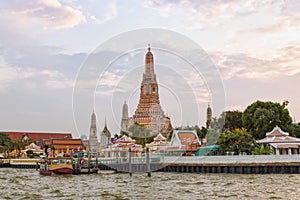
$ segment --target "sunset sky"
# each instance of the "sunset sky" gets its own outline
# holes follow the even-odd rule
[[[94,108],[98,119],[98,130],[103,130],[104,120],[113,134],[119,132],[122,104],[124,100],[129,101],[130,116],[135,109],[138,99],[140,82],[142,78],[144,54],[150,39],[145,37],[144,45],[145,49],[130,55],[130,63],[140,62],[125,75],[120,76],[116,71],[127,69],[124,64],[128,58],[116,60],[113,71],[107,71],[104,81],[89,89],[95,91],[95,104],[82,99],[79,110],[74,111],[74,94],[77,78],[88,56],[104,43],[114,37],[129,31],[149,28],[170,30],[189,38],[206,52],[220,74],[225,94],[225,110],[243,110],[255,100],[282,102],[286,100],[290,101],[288,108],[293,119],[300,121],[300,45],[300,0],[201,0],[197,1],[179,0],[130,1],[62,0],[39,0],[23,1],[11,0],[9,1],[0,1],[0,93],[1,103],[0,130],[47,131],[72,132],[74,137],[89,134],[90,116]],[[204,127],[206,106],[211,100],[204,90],[199,89],[203,95],[202,97],[194,96],[199,105],[198,118],[179,116],[177,106],[190,104],[189,100],[181,100],[173,105],[170,99],[175,90],[162,81],[173,77],[182,78],[187,86],[193,88],[193,84],[199,77],[186,77],[178,68],[169,73],[166,67],[159,67],[159,63],[167,63],[166,58],[154,45],[153,52],[155,57],[157,78],[161,87],[160,92],[169,92],[170,96],[161,94],[161,104],[172,120],[173,126],[197,124]],[[112,103],[102,98],[114,95],[100,87],[109,86],[120,86],[121,83],[123,87],[131,88],[132,92],[119,97],[116,92]],[[213,115],[218,116],[222,110],[213,108]],[[116,78],[121,81],[114,85]],[[172,60],[169,65],[175,64]]]

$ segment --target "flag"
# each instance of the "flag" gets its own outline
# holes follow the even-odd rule
[[[116,143],[118,140],[118,138],[116,137],[114,138],[113,139],[113,143]]]

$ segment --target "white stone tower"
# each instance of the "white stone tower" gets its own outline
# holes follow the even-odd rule
[[[90,152],[91,152],[95,153],[99,151],[99,143],[97,137],[97,133],[96,120],[96,116],[94,112],[94,110],[91,116],[91,124],[90,128],[89,143],[89,148]]]

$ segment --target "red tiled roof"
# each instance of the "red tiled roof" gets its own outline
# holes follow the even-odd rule
[[[285,132],[280,129],[281,128],[277,126],[275,127],[274,128],[271,132],[266,133],[266,136],[268,137],[272,137],[276,136],[274,137],[285,136],[289,136],[289,133]]]
[[[68,139],[52,139],[52,144],[55,145],[82,145],[82,143],[81,139],[70,139],[72,140]]]
[[[58,149],[64,150],[68,149],[66,148],[73,149],[77,150],[79,147],[81,151],[84,147],[83,143],[81,139],[71,139],[65,138],[67,139],[52,139],[51,141],[51,145],[53,145],[55,149],[60,150]]]
[[[20,140],[24,138],[26,136],[31,139],[35,141],[38,140],[48,139],[57,138],[72,138],[72,134],[70,133],[59,133],[51,132],[53,133],[45,132],[20,132],[4,131],[0,131],[0,134],[4,134],[8,135],[11,139],[15,139]]]

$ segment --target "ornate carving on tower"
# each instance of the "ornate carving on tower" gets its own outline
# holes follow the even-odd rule
[[[99,143],[97,137],[97,133],[96,120],[96,116],[94,112],[94,110],[91,116],[90,134],[89,139],[89,148],[91,152],[98,152],[99,148]]]
[[[145,69],[143,75],[142,82],[140,88],[140,97],[138,105],[136,110],[133,116],[133,121],[145,126],[149,130],[153,133],[157,133],[163,130],[166,130],[170,125],[170,118],[166,117],[161,107],[159,99],[159,90],[158,85],[156,79],[156,75],[154,71],[154,57],[151,51],[150,45],[148,45],[148,50],[145,56]]]

